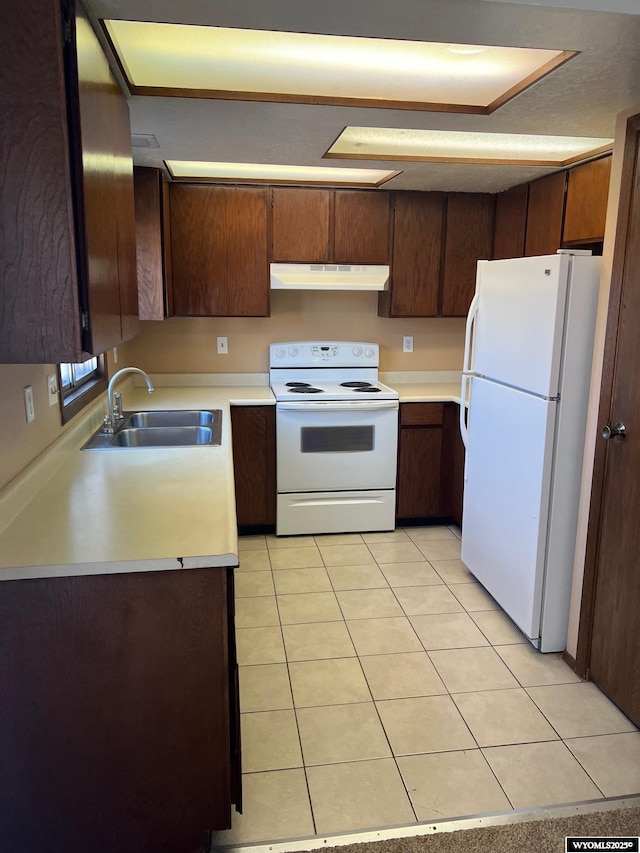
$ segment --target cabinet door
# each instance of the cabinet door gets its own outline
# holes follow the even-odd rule
[[[536,256],[556,253],[561,244],[562,238],[562,225],[563,221],[566,172],[557,172],[529,184],[529,192],[525,249],[525,256]]]
[[[17,4],[3,13],[0,40],[2,63],[0,90],[3,117],[0,144],[2,247],[0,254],[0,278],[2,282],[2,299],[0,305],[0,363],[43,363],[78,360],[81,350],[80,318],[78,302],[73,209],[67,126],[65,81],[61,70],[62,47],[62,25],[59,5],[51,2]]]
[[[442,425],[443,409],[442,404],[416,403],[408,403],[400,405],[400,417],[396,514],[399,519],[426,518],[440,515],[440,483],[442,440]]]
[[[492,254],[494,215],[494,196],[489,194],[475,194],[457,193],[449,196],[447,203],[445,253],[441,312],[443,316],[466,316],[475,291],[476,280],[477,260],[490,259]]]
[[[493,259],[515,258],[524,256],[528,197],[528,185],[524,184],[499,193],[496,198],[493,252]]]
[[[272,188],[273,217],[272,224],[273,233],[272,252],[272,260],[278,262],[322,263],[331,260],[330,233],[330,191],[322,189]]]
[[[438,312],[439,283],[445,196],[439,193],[402,192],[394,194],[394,218],[391,279],[389,291],[379,294],[379,315],[395,317],[410,316],[436,316]]]
[[[4,849],[70,853],[128,851],[188,851],[201,849],[207,830],[230,827],[230,746],[227,597],[225,568],[38,579],[5,583],[0,590],[0,678],[4,690],[0,709],[0,782],[7,795],[0,806],[0,829]]]
[[[269,281],[267,251],[267,190],[198,185],[171,185],[170,192],[171,247],[174,313],[178,315],[201,316],[267,316],[269,308]]]
[[[606,213],[612,158],[608,156],[573,168],[568,173],[568,179],[563,239],[564,244],[603,242],[604,236]]]
[[[140,320],[163,320],[168,313],[167,306],[171,290],[170,279],[170,260],[168,240],[168,204],[168,190],[166,178],[159,169],[136,167],[134,171],[138,289]]]
[[[235,485],[237,522],[239,527],[258,527],[275,525],[276,507],[276,461],[275,406],[232,406],[231,411],[232,441]]]
[[[334,247],[333,260],[338,263],[377,264],[389,264],[389,219],[390,193],[383,191],[360,191],[336,190],[334,198]]]
[[[450,517],[461,527],[462,524],[465,448],[460,434],[459,419],[459,406],[455,403],[444,404],[443,423],[442,457],[440,487],[440,506],[442,515]]]

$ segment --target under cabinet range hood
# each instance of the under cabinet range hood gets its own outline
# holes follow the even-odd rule
[[[270,268],[271,289],[318,290],[336,290],[381,291],[387,289],[389,278],[389,265],[331,264],[271,263]]]

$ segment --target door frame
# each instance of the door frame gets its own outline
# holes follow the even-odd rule
[[[636,151],[640,142],[640,112],[627,118],[624,133],[624,144],[622,155],[619,202],[615,222],[615,235],[612,259],[610,289],[606,324],[604,352],[597,424],[598,435],[595,444],[590,504],[589,509],[582,592],[574,670],[583,678],[589,678],[594,613],[607,455],[607,444],[598,437],[601,426],[609,421],[613,392],[620,316],[635,173],[640,169],[640,156],[636,164]]]

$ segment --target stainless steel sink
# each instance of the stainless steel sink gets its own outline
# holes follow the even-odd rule
[[[82,449],[87,450],[112,450],[128,448],[165,448],[199,446],[216,446],[221,444],[222,410],[168,410],[162,411],[126,412],[115,432],[111,433],[105,432],[101,429],[92,436]]]
[[[122,429],[153,427],[179,427],[210,426],[214,421],[216,412],[209,410],[154,410],[137,412],[126,415]]]
[[[179,447],[213,444],[213,432],[209,427],[191,426],[177,427],[155,427],[123,428],[112,437],[112,444],[117,447]]]

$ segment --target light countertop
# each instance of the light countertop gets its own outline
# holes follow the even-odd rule
[[[0,580],[237,565],[237,537],[229,407],[233,405],[272,404],[274,400],[268,386],[200,387],[160,387],[150,396],[145,389],[121,385],[124,410],[201,408],[222,410],[222,445],[164,449],[142,448],[102,451],[83,451],[79,449],[100,422],[105,407],[104,403],[83,430],[81,426],[62,436],[26,476],[32,480],[28,500],[16,493],[4,497],[0,509],[5,520],[12,518],[0,533]]]
[[[172,377],[152,377],[157,390],[150,396],[144,387],[122,382],[123,410],[217,408],[222,410],[222,445],[179,448],[130,448],[106,451],[80,451],[83,444],[100,425],[107,401],[95,405],[0,495],[0,580],[164,570],[238,565],[233,465],[229,414],[231,405],[275,405],[275,400],[266,381],[256,375],[250,380],[261,384],[240,384],[241,379],[222,385],[216,376],[203,384],[196,384],[202,377]],[[383,374],[380,379],[399,391],[400,402],[460,402],[460,384],[455,373]]]

